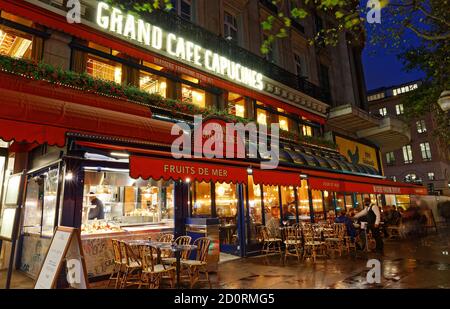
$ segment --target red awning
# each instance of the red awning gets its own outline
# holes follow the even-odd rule
[[[267,170],[253,169],[253,180],[255,184],[271,185],[290,186],[301,186],[301,182],[300,173],[288,172],[279,171],[275,170]]]
[[[23,92],[16,91],[1,87],[0,130],[0,139],[7,141],[15,140],[16,142],[39,143],[46,143],[50,145],[65,146],[66,132],[72,132],[102,135],[119,138],[124,138],[169,145],[174,138],[171,134],[172,124],[154,119],[96,107],[79,104]]]
[[[138,156],[131,155],[130,158],[130,176],[135,179],[140,178],[147,179],[151,178],[157,180],[161,179],[168,180],[180,180],[184,181],[189,180],[194,181],[198,181],[226,183],[248,183],[248,177],[246,168],[223,165],[211,164],[200,162],[185,161],[173,159]]]
[[[321,190],[326,191],[341,192],[345,191],[344,187],[344,183],[342,181],[324,178],[310,178],[309,181],[309,187],[314,190]]]

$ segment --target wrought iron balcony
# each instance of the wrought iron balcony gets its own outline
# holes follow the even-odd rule
[[[325,103],[331,104],[330,93],[318,86],[309,82],[303,78],[292,73],[237,45],[233,42],[225,39],[197,25],[185,20],[174,14],[160,10],[148,14],[148,20],[166,29],[179,34],[181,36],[214,51],[219,51],[223,55],[257,71],[274,80],[304,93]]]

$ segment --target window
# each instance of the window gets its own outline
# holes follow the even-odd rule
[[[316,190],[312,190],[312,198],[314,213],[314,220],[316,223],[324,220],[324,213],[323,204],[322,191]]]
[[[417,130],[418,133],[426,133],[427,131],[425,120],[420,120],[416,122]]]
[[[296,222],[296,212],[297,214],[296,207],[295,196],[294,187],[281,186],[281,190],[282,208],[283,224],[295,224]]]
[[[396,182],[397,180],[396,176],[392,176],[390,177],[392,181]]]
[[[330,90],[329,70],[328,66],[321,64],[320,65],[320,73],[319,71],[320,76],[319,77],[320,81],[320,85],[325,91],[329,92]]]
[[[21,58],[30,59],[32,56],[32,46],[33,36],[31,35],[6,26],[0,25],[0,54],[16,58]]]
[[[433,172],[428,172],[427,176],[428,174],[428,180],[433,181],[435,180],[435,173]]]
[[[279,121],[279,125],[281,130],[289,131],[289,125],[288,118],[284,116],[280,115],[278,117]]]
[[[261,109],[257,109],[257,123],[262,125],[266,125],[267,127],[267,112],[265,110]]]
[[[244,97],[238,94],[230,92],[228,95],[228,113],[236,116],[244,118],[246,115],[246,102]]]
[[[384,117],[385,116],[387,115],[387,108],[385,107],[379,109],[379,114]]]
[[[211,183],[207,182],[200,182],[196,181],[191,187],[191,197],[193,203],[191,209],[191,217],[207,217],[211,216]]]
[[[411,174],[407,174],[405,177],[405,181],[408,182],[415,182],[417,179],[417,175],[413,173],[409,173]]]
[[[183,84],[182,87],[182,102],[195,105],[201,108],[205,108],[206,104],[205,95],[205,91],[191,87],[191,86]]]
[[[302,125],[302,130],[303,136],[313,136],[313,130],[311,126],[306,125]]]
[[[192,5],[191,0],[172,0],[172,4],[173,8],[172,11],[184,19],[190,21],[192,20]]]
[[[238,200],[236,186],[237,185],[224,183],[223,184],[217,183],[215,185],[216,212],[222,226],[230,225],[233,227],[235,227],[237,223],[237,218]],[[233,245],[233,239],[227,235],[222,235],[228,233],[220,233],[220,243],[224,244]]]
[[[411,145],[407,145],[402,148],[403,150],[404,163],[407,164],[413,163],[411,162],[413,161]]]
[[[417,83],[409,85],[405,86],[404,86],[394,89],[393,90],[393,95],[396,96],[400,94],[409,92],[419,88],[418,87],[419,85]]]
[[[387,165],[391,165],[395,164],[395,157],[394,152],[390,152],[386,153],[386,161]]]
[[[404,109],[403,104],[399,104],[395,106],[396,108],[396,114],[398,115],[402,115],[404,113]]]
[[[307,66],[306,60],[304,55],[301,55],[294,53],[294,60],[296,68],[296,74],[300,77],[307,78],[308,75]]]
[[[280,208],[279,193],[278,186],[269,186],[263,185],[263,193],[265,213],[265,219],[266,225],[269,229],[274,231],[278,230],[281,215],[280,212]]]
[[[139,81],[140,85],[140,89],[145,91],[149,93],[158,94],[165,98],[166,98],[167,84],[166,79],[161,77],[144,71],[140,71],[140,79]]]
[[[224,11],[224,36],[225,38],[236,42],[238,39],[238,29],[237,20],[236,16],[233,15],[228,12]]]
[[[426,161],[430,161],[432,159],[430,146],[431,145],[427,142],[420,144],[420,148],[422,156],[422,159]]]
[[[385,98],[385,94],[386,93],[382,92],[380,93],[379,93],[368,96],[368,100],[369,102],[382,99]]]
[[[297,188],[298,201],[299,207],[298,211],[299,213],[299,220],[302,221],[306,222],[310,221],[310,211],[309,200],[308,189],[307,180],[301,180],[301,186]]]

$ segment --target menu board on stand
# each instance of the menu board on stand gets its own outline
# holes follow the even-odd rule
[[[76,228],[64,227],[57,227],[54,234],[50,245],[42,266],[39,272],[35,285],[35,289],[51,289],[56,288],[58,276],[59,276],[65,264],[67,271],[66,278],[67,282],[72,288],[79,289],[88,289],[88,284],[86,266],[81,243],[80,231]]]

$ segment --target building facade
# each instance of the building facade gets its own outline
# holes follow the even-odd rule
[[[16,266],[31,276],[36,276],[56,225],[75,227],[81,230],[89,277],[106,275],[111,269],[111,238],[156,238],[158,233],[168,232],[195,237],[206,235],[213,239],[212,255],[216,257],[219,251],[245,256],[259,252],[261,245],[260,229],[265,227],[277,233],[279,225],[303,221],[316,222],[334,219],[336,211],[360,206],[364,197],[370,197],[374,203],[385,204],[387,198],[401,200],[405,207],[409,206],[411,195],[425,194],[420,186],[390,181],[383,177],[378,153],[381,122],[368,115],[361,66],[361,47],[348,45],[343,33],[338,46],[318,49],[307,44],[307,38],[332,21],[329,16],[318,16],[312,11],[303,24],[295,24],[287,38],[276,42],[269,54],[263,57],[259,50],[264,37],[259,25],[266,16],[288,8],[275,6],[269,1],[237,1],[176,0],[173,12],[128,14],[102,1],[81,1],[81,23],[68,22],[66,0],[0,0],[0,93],[3,104],[0,112],[0,166],[3,171],[2,213],[16,211],[20,224],[10,228],[18,234],[19,246]],[[175,160],[171,152],[174,121],[195,128],[194,115],[202,115],[206,122],[221,127],[228,123],[253,121],[259,125],[258,135],[273,139],[272,134],[259,131],[266,125],[280,124],[279,166],[274,171],[259,168],[268,159],[263,153],[255,157],[248,154],[252,141],[247,134],[244,140],[245,156],[232,159],[197,157]],[[102,211],[94,216],[91,211],[94,198],[102,201]],[[388,124],[386,131],[401,135],[400,130]],[[334,118],[328,116],[330,107],[339,109]],[[358,127],[345,127],[350,122]]]
[[[422,184],[426,186],[430,195],[450,195],[450,165],[448,148],[437,140],[433,133],[436,127],[436,120],[432,113],[428,113],[419,118],[411,120],[409,124],[411,135],[411,142],[404,146],[382,153],[384,171],[386,176],[394,180]],[[421,81],[414,81],[406,84],[378,89],[368,92],[368,100],[371,113],[377,114],[381,117],[385,117],[389,115],[401,118],[404,113],[403,103],[405,94],[416,89],[421,86]]]

